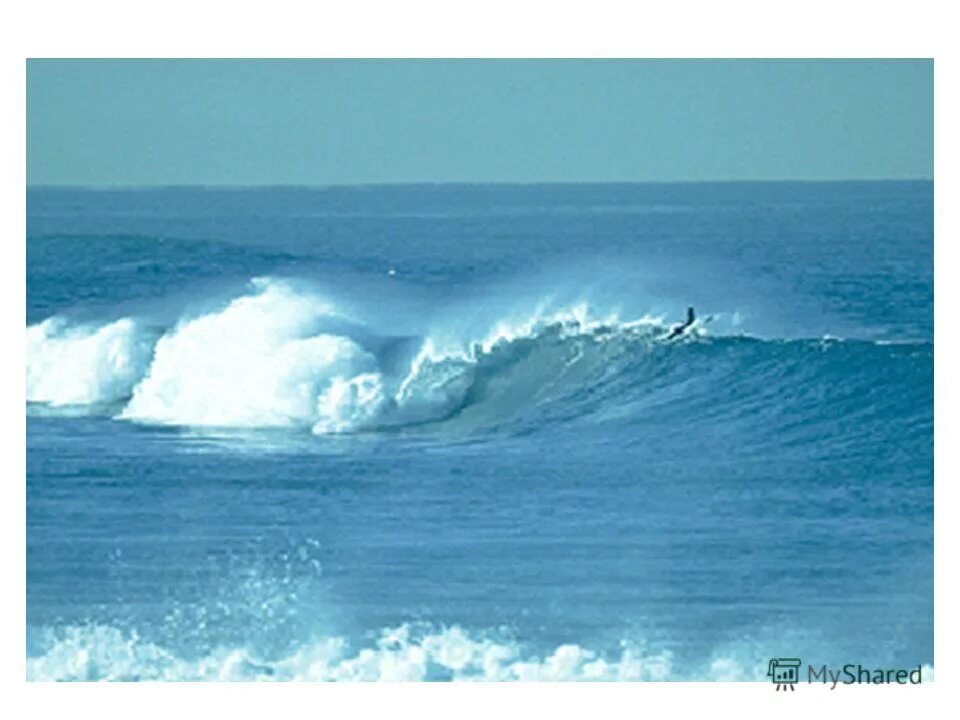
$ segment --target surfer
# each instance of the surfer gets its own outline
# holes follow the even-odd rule
[[[667,336],[667,340],[674,338],[682,334],[694,324],[695,320],[695,314],[694,309],[691,305],[687,311],[687,318],[685,322],[672,325]]]

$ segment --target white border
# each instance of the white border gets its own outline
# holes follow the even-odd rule
[[[758,715],[809,719],[812,713],[906,715],[933,713],[956,693],[955,622],[950,614],[957,607],[954,576],[956,465],[950,443],[955,442],[957,385],[950,371],[958,367],[955,342],[947,331],[956,303],[954,286],[957,186],[955,172],[957,115],[955,29],[944,3],[914,2],[675,2],[644,6],[636,2],[418,2],[269,2],[46,2],[7,5],[0,44],[3,49],[3,198],[4,336],[10,340],[2,357],[4,456],[9,460],[3,500],[4,566],[13,580],[1,594],[3,699],[10,716],[167,717],[172,710],[188,717],[285,715],[351,717],[377,714],[426,717],[551,716],[615,716]],[[591,57],[732,56],[935,57],[936,89],[936,430],[936,683],[918,688],[802,688],[788,697],[756,684],[459,685],[218,685],[45,685],[24,683],[25,554],[24,369],[25,265],[25,57],[135,56],[408,57]]]
[[[950,31],[936,1],[926,0],[907,3],[884,0],[811,0],[779,3],[762,0],[729,0],[723,3],[693,0],[643,4],[626,0],[594,0],[588,3],[565,0],[406,0],[353,0],[348,3],[323,3],[312,0],[277,0],[267,3],[244,0],[175,0],[133,3],[122,0],[92,0],[83,3],[37,0],[15,12],[8,30],[19,57],[245,57],[767,57],[931,57],[936,49],[950,47]]]

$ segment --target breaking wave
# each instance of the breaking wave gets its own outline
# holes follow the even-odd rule
[[[589,416],[614,418],[642,414],[643,406],[689,404],[692,419],[727,405],[731,407],[763,396],[769,386],[790,387],[797,400],[828,392],[837,400],[875,391],[880,379],[872,375],[878,353],[909,355],[897,345],[833,340],[764,341],[744,336],[707,336],[699,323],[687,334],[667,342],[667,328],[653,316],[625,322],[615,314],[597,315],[584,303],[554,309],[544,304],[516,317],[496,319],[471,338],[455,323],[433,326],[419,335],[390,334],[346,315],[321,294],[267,277],[252,281],[248,292],[217,308],[162,330],[130,316],[99,325],[70,323],[58,316],[27,328],[27,401],[37,408],[84,408],[140,423],[213,428],[296,428],[326,434],[439,426],[466,431],[527,423],[531,427]],[[919,343],[921,355],[930,353],[930,344]],[[833,362],[822,353],[833,348]]]
[[[148,368],[152,349],[152,342],[140,332],[134,319],[124,318],[101,326],[71,325],[61,318],[54,317],[27,328],[26,339],[27,361],[27,398],[29,402],[47,403],[53,406],[88,405],[113,402],[127,398]]]
[[[58,316],[27,328],[27,401],[52,407],[122,404],[119,418],[148,423],[207,427],[306,427],[319,434],[396,427],[448,419],[485,397],[495,403],[507,382],[512,400],[541,401],[589,366],[595,369],[601,355],[586,356],[608,341],[648,340],[663,328],[651,318],[625,324],[613,316],[598,321],[584,304],[549,312],[540,307],[518,321],[497,321],[481,340],[443,339],[445,333],[419,338],[382,336],[342,315],[324,297],[277,280],[258,279],[251,282],[250,291],[212,312],[183,320],[160,334],[130,316],[101,325],[72,324]]]
[[[622,639],[614,650],[601,651],[573,643],[561,644],[539,653],[500,632],[473,632],[458,625],[438,627],[425,623],[407,623],[385,629],[363,642],[355,643],[342,636],[323,636],[304,642],[282,654],[264,654],[244,644],[224,645],[203,653],[186,654],[141,637],[138,633],[103,624],[76,625],[40,630],[35,652],[27,654],[26,675],[28,681],[465,681],[657,682],[670,681],[768,682],[767,663],[783,643],[746,641],[723,645],[691,666],[679,660],[670,650],[653,647],[642,641]],[[926,683],[934,680],[934,666],[924,663],[921,674]]]
[[[683,679],[669,651],[658,651],[624,640],[614,654],[605,654],[573,644],[563,644],[542,655],[527,651],[516,641],[469,632],[458,626],[443,628],[407,624],[385,629],[365,646],[355,647],[344,637],[321,638],[303,645],[280,658],[264,658],[244,646],[219,648],[192,660],[138,636],[107,625],[73,626],[46,633],[43,653],[27,658],[28,681],[134,681],[138,680],[271,681],[301,680],[306,681],[658,681]],[[743,662],[734,657],[716,657],[695,677],[722,681],[763,679],[763,670],[754,657]]]

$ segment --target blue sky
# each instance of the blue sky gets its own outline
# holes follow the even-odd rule
[[[29,185],[307,185],[421,182],[555,182],[933,178],[933,61],[529,60],[464,61],[222,60],[32,60],[27,62],[27,172]]]

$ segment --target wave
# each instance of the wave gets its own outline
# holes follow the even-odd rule
[[[296,292],[287,285],[261,280],[253,282],[253,293],[231,301],[224,309],[181,323],[158,340],[148,373],[133,389],[132,397],[120,416],[124,418],[165,424],[210,426],[270,427],[308,424],[316,419],[318,397],[344,378],[352,378],[375,367],[374,358],[348,337],[321,332],[322,320],[336,316],[333,308],[319,297]]]
[[[255,279],[248,293],[209,313],[184,320],[159,335],[128,317],[99,326],[73,325],[58,316],[27,328],[28,402],[57,407],[124,402],[119,418],[157,424],[221,427],[308,427],[321,434],[418,424],[447,418],[463,407],[496,367],[503,371],[520,357],[576,337],[601,341],[611,333],[634,333],[640,324],[591,320],[585,304],[546,315],[541,309],[515,323],[498,322],[482,340],[468,342],[378,335],[342,315],[322,296],[274,279]],[[568,367],[576,358],[562,359]]]
[[[657,681],[687,679],[679,672],[669,651],[657,651],[625,639],[612,656],[573,644],[564,644],[541,656],[527,651],[515,641],[467,631],[459,626],[443,628],[406,624],[382,630],[377,638],[365,646],[355,648],[345,637],[323,637],[307,643],[280,658],[265,658],[246,647],[222,647],[195,658],[186,658],[163,646],[108,625],[73,626],[45,633],[43,653],[27,658],[27,679],[31,681],[135,681],[139,680],[274,681],[430,681]],[[763,680],[762,660],[718,656],[694,673],[698,680]]]
[[[435,327],[416,336],[384,333],[347,315],[321,294],[280,280],[265,278],[252,281],[248,292],[211,311],[182,320],[163,331],[130,317],[98,325],[73,325],[58,317],[27,328],[27,402],[57,408],[122,404],[117,417],[135,422],[181,426],[235,428],[293,427],[329,434],[432,426],[470,430],[600,413],[614,418],[629,403],[677,402],[673,389],[690,383],[693,377],[713,378],[724,371],[727,375],[713,387],[715,398],[732,396],[729,388],[736,384],[745,398],[757,395],[743,385],[754,379],[798,382],[810,375],[807,366],[828,371],[816,354],[845,342],[827,338],[817,341],[766,341],[745,337],[710,337],[700,323],[680,339],[667,341],[667,328],[654,316],[624,322],[615,314],[598,315],[585,303],[554,309],[545,304],[510,319],[500,318],[471,337],[459,327]],[[844,372],[857,367],[848,357],[836,361]],[[681,401],[694,404],[702,399],[688,389]],[[742,366],[731,365],[730,353],[735,353]]]
[[[62,318],[54,317],[27,328],[26,339],[27,363],[27,401],[55,406],[90,405],[127,399],[148,368],[152,350],[152,340],[143,333],[133,319],[123,318],[100,326],[72,325]]]
[[[769,682],[766,674],[768,659],[777,655],[777,643],[738,643],[718,649],[698,664],[686,668],[670,650],[651,648],[645,643],[623,638],[615,651],[605,653],[573,643],[561,644],[540,655],[526,649],[522,643],[490,633],[468,631],[457,625],[440,628],[421,623],[386,628],[365,645],[357,646],[341,636],[318,637],[279,657],[266,657],[244,645],[220,647],[192,658],[113,626],[97,624],[43,630],[39,653],[27,657],[27,681],[494,681],[680,681]],[[934,667],[924,663],[921,674],[927,683],[934,680]]]

